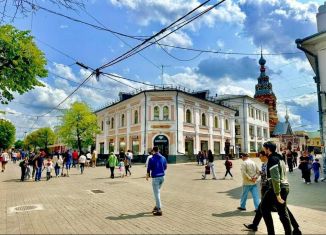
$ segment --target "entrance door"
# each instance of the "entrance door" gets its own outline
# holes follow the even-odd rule
[[[185,151],[186,155],[192,155],[194,154],[193,149],[193,140],[186,140],[185,143]]]
[[[201,151],[208,151],[208,141],[201,141]]]
[[[160,152],[163,156],[168,156],[169,152],[169,143],[168,138],[164,135],[159,135],[157,136],[156,136],[153,142],[153,146],[157,146],[159,148]]]

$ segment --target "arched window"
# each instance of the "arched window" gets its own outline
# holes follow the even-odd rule
[[[214,121],[214,128],[219,128],[219,120],[217,116],[215,116]]]
[[[158,106],[155,106],[154,109],[154,120],[159,120],[160,112],[160,110]]]
[[[138,112],[137,109],[134,113],[134,124],[138,124]]]
[[[191,111],[188,109],[187,108],[186,115],[186,123],[191,123],[192,122]]]
[[[125,124],[125,116],[123,113],[121,116],[121,126],[123,127]]]
[[[225,130],[229,130],[229,120],[227,119],[225,119]]]
[[[114,127],[114,118],[112,116],[111,121],[111,129],[115,128]]]
[[[202,118],[201,122],[202,126],[206,126],[206,116],[203,112],[202,117]]]
[[[169,108],[166,106],[164,106],[163,109],[163,120],[169,120]]]

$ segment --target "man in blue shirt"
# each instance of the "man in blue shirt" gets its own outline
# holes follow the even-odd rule
[[[156,203],[156,205],[153,210],[153,215],[160,216],[162,215],[160,194],[160,190],[164,181],[165,171],[167,168],[167,162],[164,156],[161,155],[157,146],[156,145],[153,149],[153,157],[149,159],[149,162],[147,168],[147,172],[146,179],[148,182],[148,178],[152,176],[152,184],[154,196]]]

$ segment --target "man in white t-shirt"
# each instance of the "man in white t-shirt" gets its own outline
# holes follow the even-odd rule
[[[2,163],[2,172],[4,172],[5,168],[5,166],[9,160],[9,153],[8,155],[7,150],[5,150],[2,154],[1,156],[2,160],[1,159]]]

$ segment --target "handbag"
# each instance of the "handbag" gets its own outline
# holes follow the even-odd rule
[[[105,168],[109,168],[110,166],[109,167],[109,162],[107,162],[105,166],[107,167]]]
[[[208,174],[210,174],[210,166],[206,165],[205,168],[205,172],[206,176]]]

